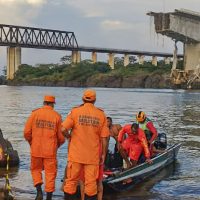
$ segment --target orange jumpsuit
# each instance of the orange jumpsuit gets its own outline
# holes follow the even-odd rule
[[[61,125],[62,121],[61,116],[50,106],[46,105],[41,108],[34,110],[31,115],[28,119],[25,125],[24,131],[24,135],[25,139],[29,142],[31,150],[31,170],[33,181],[35,186],[43,183],[42,176],[42,170],[45,169],[45,192],[53,192],[55,189],[55,180],[57,172],[57,162],[56,158],[57,150],[60,145],[64,143],[65,139],[61,131]]]
[[[138,133],[134,134],[132,133],[131,128],[131,124],[128,124],[123,127],[119,133],[118,138],[118,142],[122,143],[122,147],[125,149],[130,158],[131,159],[137,161],[138,161],[139,158],[143,150],[144,150],[145,156],[146,158],[150,158],[150,154],[149,150],[148,145],[145,134],[141,128],[138,129]],[[124,134],[128,134],[128,138],[127,138],[122,142],[123,138]]]
[[[99,168],[100,158],[99,154],[100,142],[100,138],[107,137],[109,136],[109,130],[108,130],[106,117],[103,111],[97,108],[91,103],[86,103],[82,105],[71,110],[66,119],[62,125],[66,130],[72,129],[71,137],[69,145],[68,154],[67,177],[64,184],[64,192],[70,194],[75,194],[77,186],[82,170],[84,171],[85,181],[85,193],[90,196],[97,195],[97,187],[96,180],[98,176],[99,172]]]

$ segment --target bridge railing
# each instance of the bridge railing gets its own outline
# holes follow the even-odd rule
[[[61,31],[57,30],[43,29],[30,27],[26,27],[9,25],[0,24],[0,45],[3,46],[8,46],[32,48],[36,48],[55,49],[62,50],[69,49],[73,49],[78,47],[78,45],[74,32]]]

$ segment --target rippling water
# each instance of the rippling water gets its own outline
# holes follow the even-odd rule
[[[163,170],[154,177],[139,185],[131,191],[120,193],[105,194],[103,198],[107,200],[114,199],[120,200],[125,199],[165,199],[200,199],[200,129],[200,91],[137,89],[118,89],[96,88],[97,94],[97,100],[96,105],[104,109],[105,113],[113,118],[114,123],[119,123],[123,125],[134,120],[135,113],[140,110],[144,110],[153,121],[158,129],[167,133],[169,143],[177,142],[181,142],[182,146],[179,152],[177,162]],[[5,137],[11,141],[15,149],[18,150],[21,160],[19,169],[13,169],[10,174],[10,181],[16,195],[17,199],[34,199],[35,193],[32,183],[31,175],[29,169],[30,162],[29,151],[29,147],[23,138],[23,129],[25,121],[33,109],[41,106],[43,95],[48,94],[55,94],[57,101],[55,108],[62,115],[63,119],[72,107],[81,104],[81,96],[84,88],[44,87],[20,87],[0,86],[0,125]],[[67,144],[65,144],[59,149],[58,156],[59,162],[58,169],[58,173],[56,185],[55,199],[62,199],[62,193],[60,190],[63,173],[66,164]],[[4,185],[5,180],[3,176],[4,171],[0,168],[0,186]]]

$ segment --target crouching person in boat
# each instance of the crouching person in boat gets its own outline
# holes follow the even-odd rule
[[[150,152],[148,147],[148,143],[144,132],[139,126],[137,123],[132,123],[134,124],[129,124],[124,126],[119,133],[118,140],[119,144],[120,152],[123,158],[126,162],[127,166],[127,168],[130,168],[136,166],[138,162],[138,160],[143,151],[144,151],[146,160],[147,163],[151,164],[152,162],[152,160],[150,158]],[[129,135],[128,136],[124,141],[123,139],[124,134],[125,134]],[[130,161],[129,159],[130,157]]]
[[[151,154],[151,158],[152,157],[158,153],[162,153],[166,150],[163,150],[157,149],[154,143],[157,139],[158,138],[158,134],[157,130],[154,125],[152,121],[146,116],[145,112],[141,111],[139,111],[136,115],[136,119],[139,125],[139,126],[144,132],[145,133],[149,148]]]
[[[158,135],[157,129],[155,127],[153,123],[150,119],[146,117],[146,115],[143,111],[139,111],[136,115],[136,119],[139,125],[139,126],[145,133],[149,146],[151,146],[157,137]]]

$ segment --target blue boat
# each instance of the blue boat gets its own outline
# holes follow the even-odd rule
[[[175,161],[176,158],[181,145],[182,144],[178,143],[171,146],[169,145],[165,152],[157,154],[154,158],[152,158],[153,164],[143,163],[127,170],[119,172],[120,171],[115,171],[106,177],[104,178],[103,183],[105,188],[114,189],[112,190],[119,191],[124,191],[132,189],[134,186],[148,178],[151,177],[156,174],[162,169],[166,167]]]

